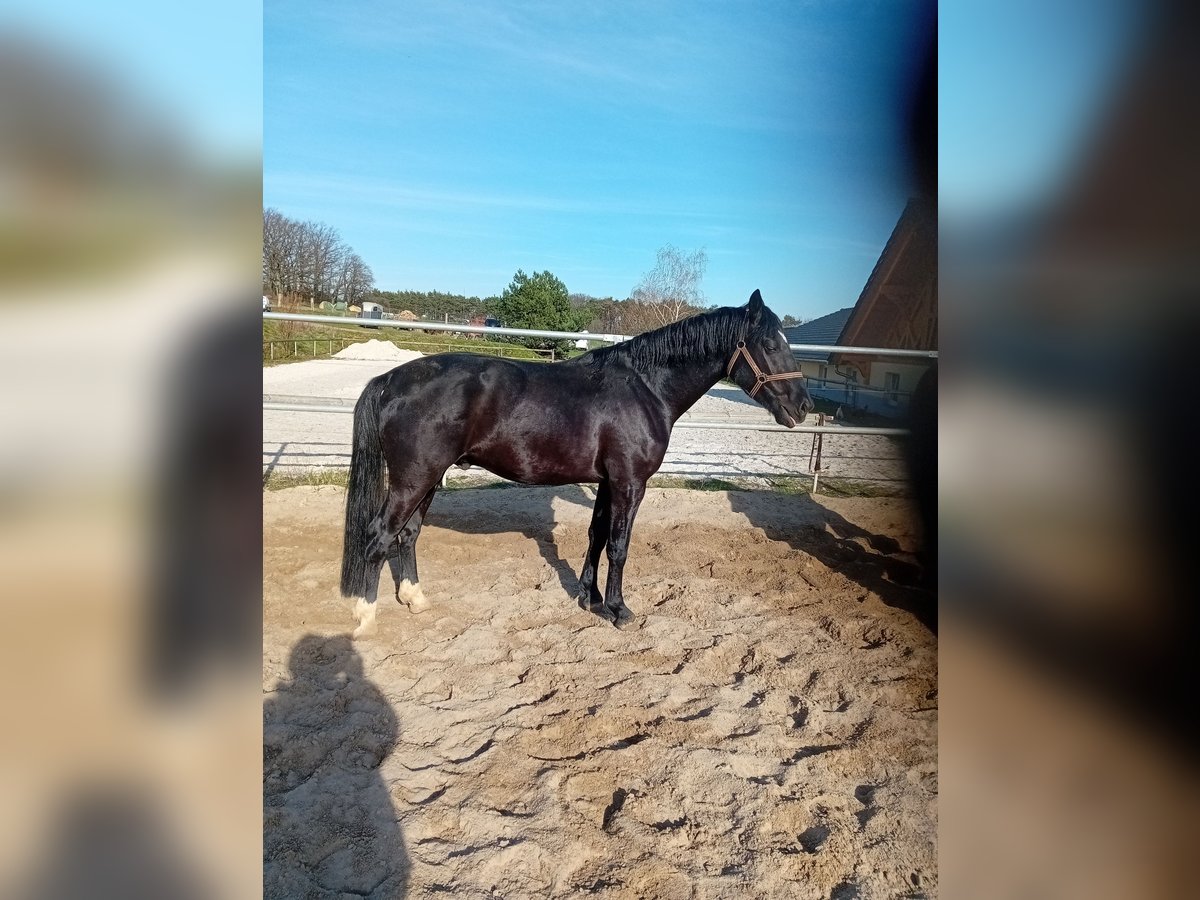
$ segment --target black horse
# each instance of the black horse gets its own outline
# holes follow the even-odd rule
[[[746,306],[718,308],[561,363],[543,364],[465,354],[442,354],[407,363],[368,382],[355,407],[341,577],[341,594],[357,598],[358,636],[372,630],[381,566],[398,542],[397,598],[416,613],[428,606],[419,586],[414,548],[424,517],[445,472],[452,465],[477,465],[514,482],[547,485],[587,482],[598,484],[587,555],[580,580],[580,605],[619,626],[632,618],[622,597],[622,574],[633,522],[648,481],[662,464],[674,422],[723,376],[731,378],[786,426],[795,427],[812,407],[777,316],[766,307],[756,289]],[[609,566],[604,596],[597,587],[597,566],[606,546]]]

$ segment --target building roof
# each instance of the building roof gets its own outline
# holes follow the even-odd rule
[[[783,331],[790,344],[799,344],[836,345],[846,323],[854,311],[854,307],[848,307],[796,326],[785,327]],[[830,354],[815,351],[793,351],[797,359],[827,362]]]
[[[937,231],[936,208],[931,201],[912,199],[906,205],[841,333],[839,343],[848,346],[903,349],[937,350]],[[865,372],[869,372],[870,357],[852,357],[839,354],[834,361],[856,365]]]

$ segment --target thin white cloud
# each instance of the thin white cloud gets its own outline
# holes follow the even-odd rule
[[[635,216],[668,216],[682,218],[710,218],[716,215],[697,209],[666,209],[660,205],[639,202],[627,198],[611,199],[589,199],[521,193],[452,190],[438,187],[417,187],[398,184],[382,179],[337,175],[317,175],[273,171],[264,176],[265,196],[286,195],[308,199],[353,199],[364,204],[425,211],[503,210],[582,214],[615,214]]]

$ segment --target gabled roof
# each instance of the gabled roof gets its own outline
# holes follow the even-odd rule
[[[782,330],[791,344],[801,344],[836,345],[846,323],[854,311],[854,307],[848,307],[799,325],[786,327]],[[828,361],[830,355],[816,351],[794,351],[796,359]]]
[[[937,224],[935,207],[930,201],[910,199],[884,248],[841,334],[839,343],[848,346],[933,350],[937,349]],[[839,355],[839,363],[844,360],[869,365],[866,357],[848,357]]]

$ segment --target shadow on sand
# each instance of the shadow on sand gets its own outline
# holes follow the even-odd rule
[[[584,564],[584,556],[568,561],[561,556],[554,535],[557,518],[554,508],[555,501],[577,505],[587,512],[584,528],[595,503],[595,486],[574,484],[550,487],[513,485],[507,483],[500,487],[481,487],[438,492],[430,507],[425,524],[465,534],[486,534],[519,533],[535,542],[542,557],[554,571],[564,591],[569,597],[576,598],[580,590],[578,575]],[[487,499],[495,491],[520,491],[530,502],[514,506],[507,504],[492,510]],[[421,540],[417,541],[418,568],[421,564]],[[606,571],[602,555],[601,572]]]
[[[903,552],[894,538],[869,532],[807,496],[753,491],[731,491],[729,495],[732,510],[746,516],[751,524],[762,529],[769,539],[788,543],[792,548],[813,556],[831,570],[837,571],[879,596],[884,604],[910,613],[934,634],[937,630],[937,593],[925,588],[925,574],[913,554]]]
[[[264,896],[268,898],[367,896],[374,898],[403,898],[407,892],[410,864],[398,817],[379,768],[397,742],[399,731],[395,712],[380,690],[363,675],[363,664],[349,636],[306,635],[293,647],[289,660],[289,678],[265,699],[263,712]]]
[[[926,588],[926,574],[916,554],[904,552],[894,538],[869,532],[809,497],[763,491],[729,491],[731,510],[743,515],[771,539],[787,543],[793,548],[808,554],[878,595],[886,605],[907,611],[934,633],[937,629],[936,591]],[[519,533],[536,542],[543,559],[552,567],[568,597],[578,597],[579,588],[577,572],[583,568],[583,556],[567,561],[561,556],[553,534],[557,520],[554,504],[572,503],[590,512],[595,500],[592,486],[524,487],[507,485],[497,490],[524,491],[531,502],[516,505],[496,503],[494,509],[488,502],[489,488],[440,492],[429,509],[427,524],[465,534]],[[418,542],[417,551],[419,565],[422,545]],[[602,556],[601,575],[603,580],[605,563]]]

